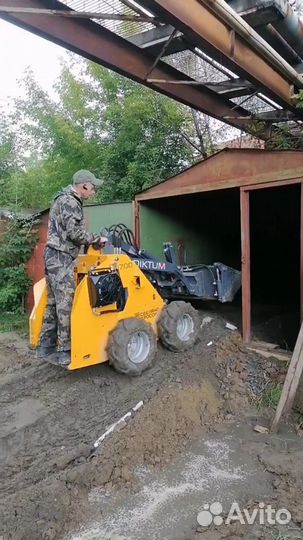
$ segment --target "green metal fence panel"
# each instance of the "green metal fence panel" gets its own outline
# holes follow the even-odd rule
[[[163,242],[170,241],[174,244],[178,258],[178,264],[210,264],[216,261],[220,261],[232,266],[239,267],[241,256],[240,215],[239,190],[234,189],[206,193],[146,201],[140,203],[140,231],[141,247],[160,257],[163,257]]]
[[[169,241],[174,244],[177,256],[177,260],[179,264],[196,264],[200,262],[206,263],[212,259],[212,245],[206,233],[196,229],[190,221],[188,215],[182,215],[182,207],[177,208],[174,214],[163,211],[163,209],[152,207],[146,204],[140,204],[140,231],[141,247],[159,257],[163,258],[163,243]]]
[[[210,264],[216,261],[224,262],[229,265],[238,268],[241,255],[239,190],[235,189],[214,192],[140,202],[140,248],[148,251],[158,257],[163,258],[163,243],[169,241],[174,244],[179,264]],[[123,223],[133,230],[133,208],[131,202],[85,206],[84,211],[88,230],[99,234],[101,227],[108,227],[114,224]]]
[[[126,203],[121,203],[105,204],[86,206],[83,208],[88,230],[94,233],[99,233],[102,227],[108,227],[114,224],[122,223],[131,229],[133,228],[132,203],[128,202]]]

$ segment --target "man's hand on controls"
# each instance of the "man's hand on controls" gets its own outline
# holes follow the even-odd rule
[[[96,240],[92,243],[92,247],[95,249],[99,249],[103,248],[108,240],[106,237],[100,236],[95,239]]]

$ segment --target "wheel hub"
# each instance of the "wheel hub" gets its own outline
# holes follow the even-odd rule
[[[185,314],[181,316],[180,316],[177,322],[177,334],[178,338],[182,341],[188,341],[193,333],[194,331],[194,322],[192,318],[189,314]]]
[[[150,342],[149,337],[147,333],[143,331],[138,331],[133,334],[129,340],[127,346],[127,353],[130,361],[136,364],[142,363],[147,357],[150,351]]]

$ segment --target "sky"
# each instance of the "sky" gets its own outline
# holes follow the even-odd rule
[[[65,57],[65,49],[18,27],[0,19],[0,71],[1,75],[0,86],[0,105],[5,105],[10,97],[16,97],[24,95],[18,81],[22,76],[27,67],[30,67],[34,72],[36,78],[43,88],[49,91],[54,81],[59,74],[60,70],[60,58]]]

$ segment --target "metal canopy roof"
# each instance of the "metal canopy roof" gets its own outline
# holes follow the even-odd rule
[[[262,137],[266,139],[281,122],[287,122],[300,132],[303,110],[296,107],[295,95],[303,85],[303,80],[300,76],[303,63],[303,25],[292,11],[286,0],[228,0],[244,19],[257,27],[259,37],[263,34],[272,48],[266,56],[256,42],[222,12],[213,12],[217,4],[230,7],[221,0],[136,0],[11,0],[9,4],[14,13],[2,13],[0,5],[0,16],[60,44],[133,79],[233,126],[255,134],[257,121],[261,122]],[[65,11],[69,10],[97,14],[101,16],[81,18],[22,13],[22,8]],[[112,20],[102,18],[102,14],[124,16],[135,20]],[[280,64],[273,54],[283,55]],[[7,5],[8,0],[0,0],[0,4]]]
[[[138,193],[134,199],[138,202],[150,201],[156,199],[201,193],[207,191],[237,188],[256,184],[260,185],[269,183],[273,185],[282,181],[302,180],[303,152],[287,150],[281,151],[277,150],[273,151],[256,149],[237,149],[225,148],[215,154],[195,164],[176,175]]]

